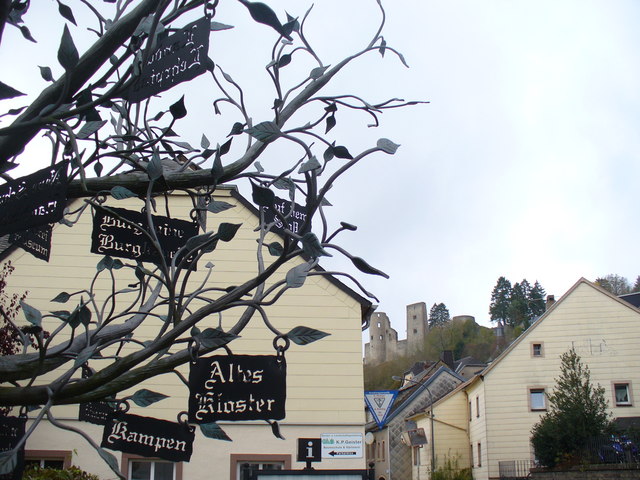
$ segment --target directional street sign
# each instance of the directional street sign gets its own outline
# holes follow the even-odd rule
[[[351,458],[363,458],[363,434],[321,434],[322,452],[322,458],[346,459]]]
[[[398,390],[387,390],[383,391],[365,391],[365,401],[380,429],[383,427],[392,405],[398,393]]]

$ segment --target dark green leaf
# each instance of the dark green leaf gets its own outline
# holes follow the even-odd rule
[[[222,241],[227,242],[233,239],[237,231],[241,226],[242,224],[221,223],[219,227],[217,232],[218,238]]]
[[[97,345],[92,345],[94,346],[87,347],[81,351],[76,358],[74,362],[74,367],[77,368],[86,363],[94,354],[97,348]]]
[[[118,200],[122,200],[123,199],[136,197],[136,194],[131,191],[125,187],[118,185],[112,188],[110,192],[112,197]]]
[[[218,148],[219,154],[220,156],[224,155],[229,152],[231,144],[233,140],[233,138],[231,138],[221,146]]]
[[[194,236],[188,239],[185,245],[186,250],[189,251],[195,250],[200,248],[213,237],[213,232],[206,232],[206,233]]]
[[[71,8],[66,5],[65,5],[58,0],[59,13],[66,19],[73,23],[73,24],[77,26],[73,13],[71,9]]]
[[[278,126],[274,122],[270,121],[266,121],[258,124],[245,130],[246,134],[247,133],[259,141],[266,143],[273,141],[281,135],[281,132]]]
[[[308,273],[311,267],[307,262],[302,264],[298,265],[287,272],[286,277],[286,283],[288,287],[293,288],[298,288],[304,285]]]
[[[310,78],[314,80],[320,78],[329,67],[330,66],[326,66],[324,67],[317,67],[312,70],[310,74]]]
[[[331,115],[326,118],[326,123],[325,134],[329,132],[336,124],[336,122],[335,115]]]
[[[213,31],[227,30],[228,29],[234,28],[233,26],[224,24],[219,22],[212,21],[211,23],[210,30]]]
[[[208,138],[207,138],[205,134],[202,134],[201,141],[201,148],[206,149],[210,146],[210,142]]]
[[[286,54],[281,56],[277,63],[278,68],[282,68],[287,65],[291,63],[292,57],[290,54]]]
[[[106,119],[101,121],[92,121],[86,122],[76,135],[77,139],[85,139],[99,130],[103,126],[107,123]]]
[[[211,171],[212,176],[213,178],[216,182],[221,178],[224,173],[224,168],[218,155],[216,155]]]
[[[382,57],[384,57],[386,49],[386,42],[383,37],[379,48],[379,53],[380,53]]]
[[[236,335],[225,332],[217,328],[206,328],[203,332],[193,337],[197,338],[202,346],[207,349],[212,349],[227,344],[233,340],[240,337]]]
[[[162,400],[169,397],[163,394],[146,389],[141,389],[134,393],[131,399],[135,404],[141,407],[146,407],[152,404]]]
[[[281,434],[278,423],[275,421],[267,421],[271,426],[272,432],[275,437],[280,439],[285,440],[285,437]]]
[[[92,315],[90,310],[84,303],[80,306],[79,315],[80,321],[83,325],[88,326],[91,320]]]
[[[351,257],[352,262],[357,269],[365,273],[369,274],[378,275],[388,279],[389,277],[387,274],[369,265],[366,261],[359,257]]]
[[[207,206],[207,210],[210,212],[215,213],[219,213],[221,212],[235,207],[235,205],[222,201],[212,201]]]
[[[118,270],[122,268],[123,268],[124,265],[122,261],[118,259],[114,259],[112,267],[114,270]]]
[[[306,232],[302,237],[302,242],[303,252],[312,258],[317,258],[321,256],[327,256],[331,257],[332,255],[325,251],[320,242],[318,238],[315,234],[311,232]]]
[[[298,173],[305,173],[321,168],[321,166],[315,156],[312,156],[308,161],[303,163],[300,167],[298,171]]]
[[[208,438],[227,441],[232,441],[222,429],[221,427],[215,423],[200,424],[200,429],[203,435]]]
[[[295,184],[291,179],[287,178],[278,178],[273,182],[273,186],[277,188],[277,189],[291,191],[295,190]]]
[[[52,72],[50,67],[46,66],[39,66],[40,71],[42,78],[46,81],[52,82],[53,80]]]
[[[235,122],[228,136],[235,135],[237,135],[243,132],[244,126],[244,124],[239,122]]]
[[[243,0],[240,2],[247,7],[252,18],[257,22],[270,26],[280,34],[289,40],[291,40],[290,35],[285,31],[276,14],[270,7],[263,3],[259,2],[250,2],[247,0]]]
[[[329,146],[325,151],[323,155],[324,160],[327,162],[334,158],[333,147],[331,146]]]
[[[116,457],[102,448],[98,448],[97,451],[100,456],[109,466],[114,472],[118,472],[120,471]],[[109,0],[104,0],[107,1]]]
[[[147,172],[151,180],[157,180],[163,176],[163,167],[162,162],[158,153],[155,150],[152,155],[152,158],[147,165]]]
[[[28,322],[32,324],[37,326],[41,326],[42,316],[41,312],[37,309],[27,304],[23,301],[20,301],[20,305],[25,316]]]
[[[66,24],[65,24],[63,33],[57,55],[59,63],[67,71],[73,70],[77,64],[79,59],[79,55],[68,28]]]
[[[187,111],[185,106],[184,103],[184,94],[179,100],[170,107],[170,112],[174,118],[175,119],[179,119],[184,117],[187,115]]]
[[[103,166],[100,162],[96,162],[94,165],[94,170],[96,174],[97,177],[100,177],[103,170]]]
[[[346,230],[355,231],[357,230],[357,226],[350,224],[346,222],[340,222],[341,227]]]
[[[69,318],[70,318],[71,312],[64,310],[61,310],[57,311],[51,311],[50,313],[54,316],[66,322],[68,322]]]
[[[29,29],[26,25],[21,25],[19,28],[24,38],[34,43],[38,43],[36,41],[31,34],[31,33]]]
[[[385,138],[382,138],[377,141],[377,148],[381,149],[384,152],[390,154],[395,154],[400,145],[396,144],[390,140]]]
[[[342,146],[335,146],[337,147],[333,147],[333,153],[337,158],[346,159],[354,159],[348,151],[346,147]]]
[[[275,198],[274,192],[267,188],[258,185],[252,182],[252,196],[253,202],[259,206],[264,207],[270,207],[274,204]]]
[[[17,451],[9,455],[4,455],[0,456],[0,475],[7,475],[14,471],[17,465],[18,461],[18,456]],[[13,478],[12,476],[9,478]]]
[[[104,256],[98,263],[96,268],[97,268],[98,273],[106,269],[111,271],[113,264],[113,258],[109,256]]]
[[[69,293],[62,291],[64,292],[59,293],[56,297],[51,300],[51,302],[64,303],[66,303],[70,298],[70,294],[67,294]]]
[[[25,95],[25,94],[13,88],[2,82],[0,82],[0,100],[13,98],[19,96]]]
[[[268,249],[269,253],[273,256],[280,256],[284,251],[284,249],[282,245],[278,242],[273,242],[269,244],[268,245]]]
[[[331,335],[325,332],[314,329],[309,327],[301,326],[296,326],[286,335],[290,340],[298,345],[306,345],[312,343],[325,337]]]

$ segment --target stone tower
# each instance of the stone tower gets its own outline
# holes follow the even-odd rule
[[[395,357],[397,353],[398,336],[396,331],[391,327],[389,317],[383,312],[374,312],[371,317],[369,329],[370,335],[370,341],[365,346],[365,362],[369,364],[376,364],[384,362]]]
[[[407,336],[407,353],[414,353],[421,350],[423,347],[425,336],[429,330],[428,323],[428,316],[426,304],[422,302],[411,304],[406,306]]]

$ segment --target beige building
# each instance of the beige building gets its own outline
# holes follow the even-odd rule
[[[218,422],[232,441],[222,441],[205,438],[197,428],[190,462],[172,464],[113,451],[125,476],[131,478],[133,467],[144,473],[140,478],[204,480],[247,480],[252,470],[272,468],[301,469],[306,465],[296,460],[297,438],[332,438],[344,435],[361,440],[364,434],[363,382],[361,332],[367,326],[372,304],[333,277],[310,275],[302,287],[288,290],[273,306],[266,307],[271,323],[283,333],[302,325],[329,333],[327,337],[303,347],[292,343],[286,354],[287,364],[286,417],[278,423],[284,440],[275,437],[270,426],[264,421]],[[28,291],[27,303],[45,312],[61,309],[60,304],[51,302],[61,291],[74,292],[87,288],[102,256],[90,253],[92,219],[88,208],[72,228],[59,224],[54,226],[51,258],[48,264],[19,249],[9,248],[2,252],[2,260],[10,260],[16,270],[9,278],[10,289],[19,292]],[[206,285],[223,287],[252,278],[256,271],[256,244],[258,219],[255,208],[233,189],[217,189],[215,199],[229,203],[234,207],[221,213],[208,215],[208,230],[216,230],[219,222],[242,224],[233,241],[219,244],[215,251],[205,255],[191,279],[193,284],[204,281],[209,260],[215,265]],[[116,478],[95,451],[77,434],[59,429],[44,420],[26,443],[26,459],[71,463],[98,475],[103,480]],[[127,392],[120,394],[118,399],[143,387],[170,397],[145,408],[132,404],[130,414],[175,421],[179,413],[187,410],[188,389],[176,375],[166,374],[149,380]],[[248,326],[229,346],[234,354],[257,355],[274,355],[273,334],[257,315]],[[53,407],[53,415],[62,423],[85,432],[99,445],[104,427],[78,421],[78,406]],[[355,455],[326,457],[313,466],[324,469],[365,469],[362,440]],[[190,219],[191,201],[187,195],[172,194],[167,206],[161,196],[158,200],[159,213],[170,211],[172,218]],[[230,327],[238,317],[232,315],[212,318],[209,326]],[[116,271],[122,286],[137,282],[130,268]],[[117,207],[140,210],[142,203],[136,199],[108,202]],[[110,294],[110,284],[103,281],[97,290],[104,298]],[[155,332],[152,319],[142,334],[150,339]],[[287,264],[283,272],[304,260],[298,257]],[[59,323],[48,322],[43,326],[52,332]],[[185,366],[179,370],[186,378],[189,368]],[[71,209],[82,204],[79,200]],[[168,476],[160,475],[168,469]]]
[[[484,480],[517,475],[525,476],[535,459],[530,440],[530,430],[547,408],[547,394],[552,391],[559,373],[561,355],[573,347],[590,370],[593,383],[604,387],[613,418],[640,417],[639,391],[640,379],[640,351],[637,344],[640,339],[640,310],[584,279],[580,279],[575,285],[483,371],[437,403],[434,408],[435,424],[446,423],[450,427],[440,430],[436,427],[435,442],[437,453],[459,459],[460,467],[471,466],[474,479]],[[428,433],[431,419],[427,411],[417,418],[417,425]],[[423,448],[420,463],[428,463],[428,452]],[[415,468],[413,478],[425,479],[424,471],[418,478]],[[466,429],[466,435],[459,435],[460,428]],[[466,426],[461,422],[464,417],[468,418]]]

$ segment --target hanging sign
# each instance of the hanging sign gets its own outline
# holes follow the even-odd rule
[[[286,388],[286,364],[283,357],[270,356],[231,355],[202,358],[191,364],[189,379],[189,422],[201,424],[224,420],[236,421],[247,420],[282,420],[285,416]]]
[[[186,424],[181,424],[153,418],[121,413],[117,413],[111,417],[105,426],[101,446],[105,448],[146,457],[155,457],[174,462],[187,461],[191,459],[194,437],[194,431]]]
[[[78,420],[98,425],[106,425],[110,416],[114,414],[115,408],[108,402],[102,401],[82,403],[79,406],[79,413]]]
[[[25,434],[25,430],[26,418],[20,417],[0,417],[0,452],[8,451],[14,448]],[[24,467],[24,445],[18,452],[17,465],[11,474],[0,475],[0,480],[21,480]]]
[[[30,253],[35,257],[44,260],[48,262],[50,257],[52,233],[52,224],[34,227],[20,232],[12,233],[9,237],[9,243],[17,246]]]
[[[158,38],[156,47],[152,49],[146,61],[141,67],[141,71],[139,77],[128,91],[128,101],[137,102],[171,88],[175,85],[193,79],[206,71],[206,64],[211,61],[207,58],[209,46],[210,19],[205,17],[188,25],[171,35]]]
[[[365,400],[367,405],[379,427],[382,428],[390,411],[395,399],[398,394],[398,390],[387,390],[383,391],[365,391]]]
[[[118,208],[112,208],[108,210],[101,208],[96,208],[94,213],[91,252],[99,254],[155,263],[161,263],[161,258],[158,252],[151,244],[150,240],[143,234],[143,230],[147,223],[147,217],[144,213]],[[171,261],[176,252],[193,236],[198,234],[198,226],[193,222],[161,216],[151,215],[158,239],[165,253],[167,261]],[[127,223],[110,212],[113,212],[132,223],[141,227],[141,229]]]
[[[290,201],[275,196],[274,202],[274,206],[277,211],[284,216],[288,223],[286,227],[289,230],[299,235],[303,234],[302,227],[307,217],[306,207]],[[265,222],[270,223],[275,222],[271,231],[283,234],[285,228],[282,221],[276,215],[273,209],[265,207],[263,209]]]
[[[0,187],[0,235],[17,232],[33,227],[57,222],[62,218],[66,204],[67,186],[67,168],[68,162],[62,162],[50,167],[46,168],[27,176],[8,182]]]

